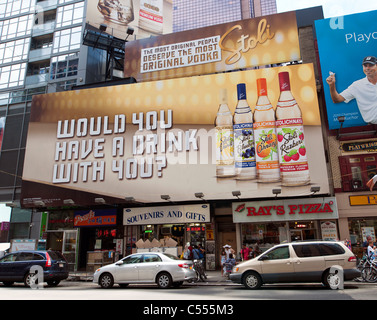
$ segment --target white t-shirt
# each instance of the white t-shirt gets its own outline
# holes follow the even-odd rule
[[[345,98],[345,102],[347,103],[353,99],[356,99],[358,107],[363,118],[364,122],[370,123],[377,124],[377,85],[372,84],[366,77],[352,83],[347,89],[340,93],[341,96]]]

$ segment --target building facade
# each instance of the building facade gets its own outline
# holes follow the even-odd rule
[[[128,219],[136,219],[124,212],[127,207],[146,208],[142,201],[136,202],[131,197],[115,204],[117,208],[110,212],[104,198],[95,198],[92,204],[84,208],[76,205],[68,196],[64,198],[64,205],[58,208],[49,208],[46,204],[35,201],[33,209],[20,208],[21,179],[23,170],[26,140],[30,115],[32,94],[66,91],[74,86],[105,81],[106,52],[83,45],[85,1],[46,0],[17,7],[11,2],[3,3],[5,15],[1,17],[2,35],[0,44],[3,48],[3,57],[1,61],[0,90],[1,97],[0,118],[4,118],[4,133],[0,161],[0,201],[14,205],[8,239],[45,239],[47,247],[62,251],[69,259],[72,270],[86,268],[88,264],[95,265],[95,250],[101,250],[115,260],[115,252],[122,255],[132,253],[139,239],[152,241],[157,238],[160,243],[170,237],[183,247],[186,241],[205,246],[208,254],[213,255],[207,266],[212,269],[218,266],[221,249],[224,244],[230,244],[239,252],[242,242],[252,246],[259,241],[263,249],[283,241],[295,239],[308,240],[328,236],[332,230],[331,237],[337,237],[337,206],[331,208],[333,214],[322,218],[314,215],[307,219],[301,219],[304,208],[317,206],[316,199],[324,204],[319,210],[328,210],[327,203],[334,204],[331,188],[319,198],[314,194],[319,190],[301,195],[290,194],[292,202],[285,198],[280,199],[269,189],[269,201],[277,201],[275,205],[284,207],[287,213],[284,219],[277,214],[275,219],[250,219],[251,215],[234,217],[240,209],[237,195],[228,194],[224,199],[206,202],[205,213],[197,213],[205,218],[200,224],[189,220],[180,221],[173,219],[160,223],[127,224]],[[276,13],[276,4],[272,1],[216,1],[197,2],[193,1],[173,1],[173,28],[175,32],[199,28],[226,22]],[[302,57],[300,63],[313,63],[315,80],[319,83],[313,20],[323,18],[322,8],[314,8],[309,15],[306,10],[297,11],[298,36]],[[266,206],[263,198],[248,199],[244,194],[246,210],[262,212]],[[203,207],[199,194],[194,201],[188,197],[179,203],[170,206],[177,216],[185,210],[180,207],[193,202],[195,206]],[[149,215],[156,217],[162,204],[166,205],[166,201],[159,201]],[[89,217],[94,221],[92,225],[79,224]],[[54,187],[51,191],[63,194],[63,188]],[[295,206],[302,209],[294,211],[298,216],[288,213]],[[326,135],[325,123],[318,131]],[[317,145],[323,149],[323,142],[320,138]],[[324,103],[319,99],[320,110]],[[102,223],[109,220],[111,214],[111,223]],[[327,170],[331,169],[326,161]],[[167,197],[161,199],[168,201]]]

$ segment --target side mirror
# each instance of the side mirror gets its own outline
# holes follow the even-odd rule
[[[118,266],[123,265],[123,261],[121,260],[117,262],[114,264]]]
[[[264,261],[269,259],[268,255],[267,254],[262,256],[257,260],[261,261]]]

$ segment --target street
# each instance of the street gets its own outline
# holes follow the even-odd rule
[[[377,292],[376,288],[377,284],[370,284],[350,281],[345,283],[343,290],[334,290],[328,289],[319,284],[283,284],[265,285],[260,289],[255,291],[246,289],[241,285],[233,284],[229,283],[225,285],[208,285],[184,284],[181,288],[175,289],[158,289],[156,285],[131,285],[126,288],[121,288],[116,285],[111,289],[101,289],[98,285],[91,282],[77,281],[63,281],[56,287],[51,287],[45,286],[40,289],[32,289],[24,287],[22,283],[17,283],[10,287],[6,287],[0,284],[0,300],[140,300],[144,301],[167,300],[180,300],[184,301],[199,300],[303,300],[377,300]]]

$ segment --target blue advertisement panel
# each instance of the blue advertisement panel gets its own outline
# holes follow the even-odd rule
[[[343,127],[363,126],[369,123],[377,124],[377,63],[376,59],[377,53],[377,10],[364,13],[355,14],[315,21],[315,26],[318,42],[318,46],[328,117],[329,129],[336,129],[340,127],[340,120],[344,120]]]

